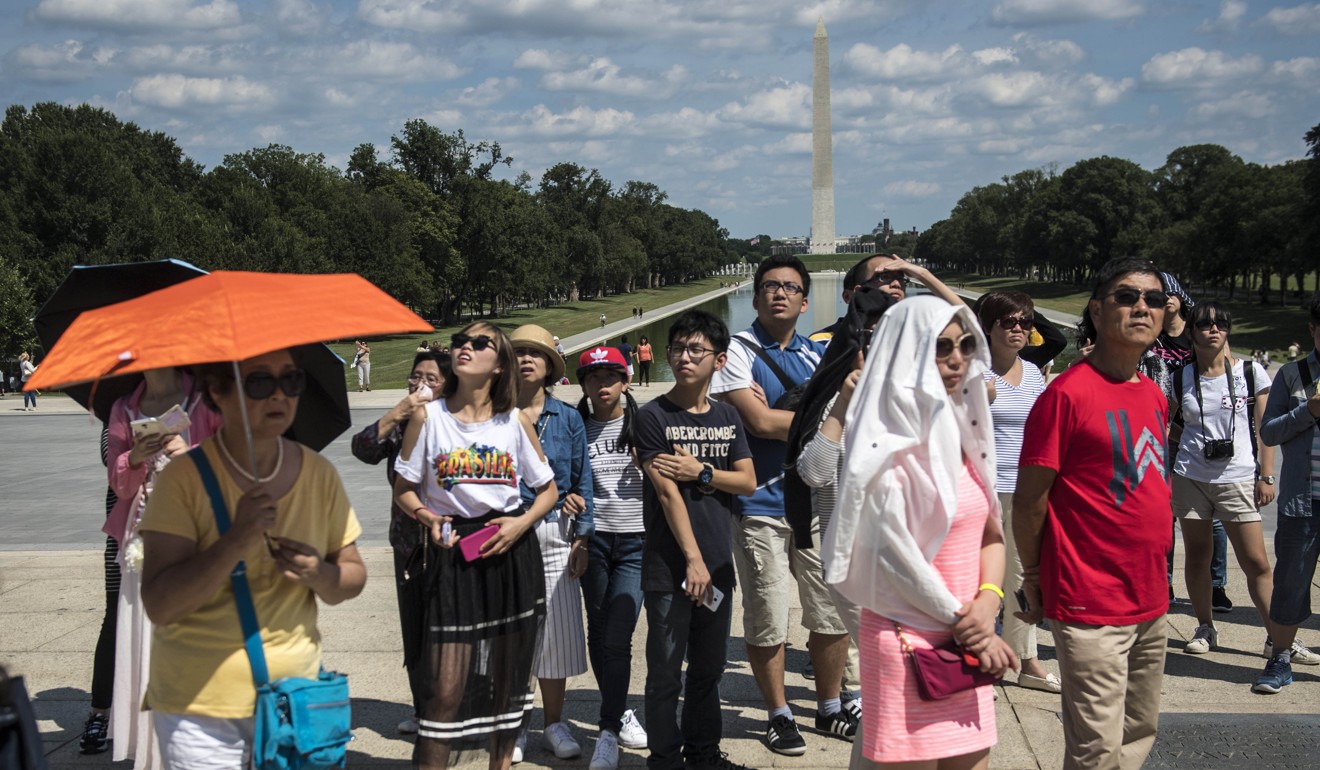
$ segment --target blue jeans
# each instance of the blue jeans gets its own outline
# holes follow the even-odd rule
[[[632,638],[642,605],[641,568],[645,533],[607,533],[596,531],[588,541],[588,565],[581,580],[588,620],[587,642],[591,665],[601,693],[599,728],[617,733],[621,729],[631,675]]]
[[[645,706],[649,756],[647,760],[648,770],[681,770],[685,759],[707,756],[718,750],[722,735],[722,721],[719,685],[727,660],[727,642],[730,630],[732,597],[727,595],[715,613],[696,605],[682,592],[646,591],[644,600],[648,619],[646,655],[648,669],[645,690]],[[677,716],[680,691],[684,700],[681,727]],[[685,678],[681,667],[686,656],[688,664]]]
[[[1286,626],[1298,626],[1312,615],[1310,592],[1320,554],[1320,516],[1298,517],[1279,515],[1275,535],[1275,551],[1274,584],[1270,607],[1270,618],[1276,623]],[[1312,505],[1320,507],[1320,497]]]
[[[28,391],[24,393],[24,407],[26,408],[30,406],[34,409],[37,405],[36,391]]]

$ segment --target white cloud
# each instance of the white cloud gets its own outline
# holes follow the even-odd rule
[[[1130,18],[1144,14],[1145,9],[1139,0],[1004,0],[992,10],[992,17],[995,22],[1003,24],[1050,24],[1102,20],[1114,20]]]
[[[141,29],[146,28],[208,30],[235,26],[241,22],[238,5],[231,0],[212,0],[208,3],[199,4],[190,0],[41,0],[31,13],[32,17],[41,21],[99,28]]]
[[[918,51],[903,42],[886,51],[865,43],[858,43],[850,48],[844,58],[847,63],[863,74],[887,80],[935,79],[946,75],[965,66],[966,55],[961,46],[954,44],[939,52]]]
[[[538,104],[523,114],[521,132],[543,137],[558,137],[577,136],[588,137],[611,136],[630,133],[637,123],[636,115],[629,111],[607,108],[596,110],[588,107],[578,106],[558,114],[544,104]]]
[[[790,132],[777,141],[764,145],[762,149],[763,153],[770,156],[787,155],[811,155],[813,138],[811,131],[805,132]]]
[[[387,28],[399,28],[427,32],[455,31],[467,23],[467,14],[433,0],[359,0],[357,16],[371,25]]]
[[[939,193],[942,189],[938,183],[915,180],[901,180],[888,183],[882,188],[883,195],[888,198],[899,198],[906,199],[930,197]]]
[[[1034,59],[1045,65],[1063,66],[1080,63],[1085,57],[1085,52],[1080,45],[1070,40],[1040,39],[1024,31],[1013,36],[1013,42],[1017,51]]]
[[[1199,32],[1231,31],[1237,29],[1248,9],[1247,3],[1242,0],[1221,0],[1219,16],[1213,20],[1207,20],[1197,27]]]
[[[467,106],[488,107],[501,101],[514,89],[519,86],[519,79],[512,77],[499,78],[489,77],[476,86],[470,86],[462,89],[455,98],[456,102]]]
[[[171,109],[185,109],[195,107],[215,107],[252,108],[270,106],[275,100],[275,93],[268,85],[251,81],[242,77],[224,78],[192,78],[176,74],[151,76],[137,80],[129,90],[132,99],[135,103]]]
[[[42,81],[73,81],[93,76],[105,64],[115,56],[115,50],[107,48],[90,49],[84,42],[77,40],[67,40],[60,43],[50,44],[32,43],[18,47],[5,56],[7,70],[20,71],[26,76]]]
[[[576,57],[560,52],[553,52],[542,49],[529,49],[522,52],[513,62],[513,67],[525,69],[554,70],[561,70],[571,67]]]
[[[656,113],[640,121],[644,133],[649,135],[688,138],[704,137],[711,132],[720,128],[722,123],[716,116],[689,106],[685,106],[674,112],[662,112]]]
[[[1270,74],[1279,80],[1293,80],[1304,81],[1315,76],[1320,69],[1320,58],[1312,57],[1298,57],[1287,61],[1276,61],[1271,65]]]
[[[681,65],[674,65],[659,79],[648,78],[638,75],[625,75],[620,67],[607,58],[594,58],[583,67],[572,71],[547,73],[542,79],[542,85],[550,91],[577,91],[603,93],[621,96],[667,96],[684,79],[685,71]]]
[[[1030,145],[1030,139],[1020,138],[998,138],[981,141],[974,145],[973,149],[977,154],[986,155],[1015,155],[1019,153],[1026,147]]]
[[[317,66],[323,71],[372,78],[385,78],[399,80],[449,80],[463,73],[462,68],[445,59],[422,51],[411,44],[368,39],[354,41],[346,45],[323,49],[321,53],[325,60]]]
[[[1157,54],[1142,66],[1142,77],[1145,82],[1166,87],[1217,87],[1223,82],[1257,74],[1263,70],[1264,64],[1260,56],[1249,54],[1235,59],[1220,51],[1206,51],[1196,46],[1172,52]]]
[[[1288,8],[1273,8],[1262,18],[1260,23],[1266,25],[1274,27],[1278,33],[1288,35],[1311,35],[1320,34],[1320,3],[1295,6]]]
[[[718,118],[727,122],[752,127],[803,130],[811,126],[811,88],[804,84],[789,84],[781,87],[761,91],[750,95],[741,103],[729,103],[717,111]]]
[[[1223,98],[1204,102],[1192,109],[1191,114],[1199,120],[1219,120],[1229,118],[1255,118],[1273,115],[1277,111],[1273,102],[1272,94],[1255,91],[1244,90]]]
[[[443,130],[453,130],[462,127],[464,116],[462,112],[457,110],[433,110],[422,114],[421,118],[430,124]]]
[[[321,30],[324,24],[324,20],[316,6],[309,0],[275,0],[276,18],[284,29],[297,35],[310,36]]]
[[[1001,47],[999,48],[991,48],[979,50],[972,53],[972,57],[982,66],[989,66],[997,64],[1008,64],[1017,62],[1017,56],[1012,48]]]

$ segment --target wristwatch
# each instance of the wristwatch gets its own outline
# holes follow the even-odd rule
[[[712,485],[713,480],[714,468],[710,463],[702,463],[702,469],[697,478],[699,489],[704,493],[709,494],[715,491]]]
[[[1272,475],[1258,475],[1257,478],[1258,480],[1267,484],[1268,485],[1274,485],[1276,482],[1276,476]]]

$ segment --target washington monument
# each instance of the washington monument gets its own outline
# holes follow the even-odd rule
[[[835,250],[835,213],[832,165],[832,139],[831,135],[829,41],[823,20],[820,16],[813,39],[812,146],[812,227],[809,252],[819,254],[833,254]]]

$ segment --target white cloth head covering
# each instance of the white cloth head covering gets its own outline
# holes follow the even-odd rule
[[[942,630],[955,621],[955,612],[965,603],[952,595],[932,562],[950,528],[957,506],[957,487],[964,454],[985,484],[993,483],[995,463],[989,401],[982,374],[989,368],[988,344],[969,307],[954,306],[935,296],[919,296],[902,301],[886,312],[875,331],[857,390],[849,404],[845,441],[848,450],[840,480],[835,512],[823,544],[828,554],[826,577],[845,597],[885,617],[925,630]],[[935,361],[936,340],[948,324],[955,319],[979,341],[977,354],[967,362],[963,379],[953,394],[947,393]],[[992,512],[998,517],[997,497],[988,489]]]

